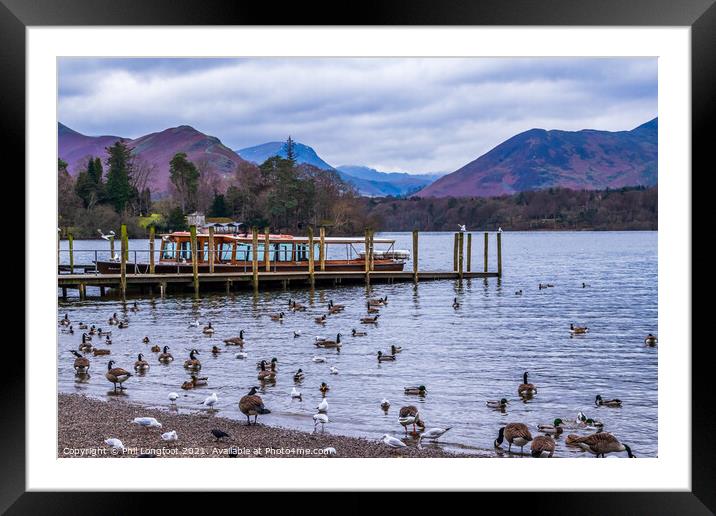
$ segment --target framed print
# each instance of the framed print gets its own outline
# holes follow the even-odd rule
[[[1,429],[6,448],[1,508],[15,514],[69,507],[75,515],[86,490],[100,503],[118,502],[127,491],[425,491],[524,491],[563,513],[620,511],[707,514],[715,508],[708,400],[708,346],[691,346],[691,170],[706,157],[706,125],[713,114],[714,2],[571,3],[458,3],[397,2],[358,8],[350,20],[293,7],[277,12],[247,4],[96,3],[2,2],[3,137],[26,177],[24,368],[9,368],[3,414],[14,423]]]

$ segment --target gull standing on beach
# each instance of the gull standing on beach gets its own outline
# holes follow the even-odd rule
[[[314,431],[315,431],[318,424],[320,423],[322,427],[322,432],[324,432],[324,425],[329,422],[329,420],[327,414],[318,412],[320,413],[318,413],[313,415],[314,425]]]
[[[104,443],[108,445],[112,448],[116,450],[124,450],[124,446],[121,440],[117,438],[109,438],[104,441]]]
[[[218,397],[216,393],[217,392],[212,392],[212,394],[206,398],[205,399],[201,404],[210,408],[211,409],[213,409],[214,403],[215,405],[218,401]]]
[[[158,422],[156,418],[150,417],[137,417],[131,422],[147,429],[151,427],[156,427],[161,428],[162,424]]]
[[[178,435],[175,429],[171,431],[162,434],[161,437],[163,441],[171,442],[179,440],[178,439]]]
[[[398,439],[387,434],[383,436],[382,442],[386,445],[391,448],[404,448],[408,446],[405,443]]]
[[[176,404],[176,400],[177,400],[179,396],[178,395],[176,392],[170,392],[168,396],[168,398],[171,403],[172,404]]]

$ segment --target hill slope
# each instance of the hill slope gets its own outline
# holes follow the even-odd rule
[[[259,165],[269,158],[275,156],[286,157],[286,142],[269,142],[263,144],[234,151],[244,159]],[[295,148],[296,162],[299,164],[309,164],[323,170],[334,170],[334,168],[318,156],[314,149],[301,143],[295,142]]]
[[[337,168],[339,174],[343,180],[354,185],[363,196],[400,196],[412,193],[428,185],[441,176],[437,174],[425,174],[421,175],[395,172],[381,172],[371,168],[362,166],[346,165]]]

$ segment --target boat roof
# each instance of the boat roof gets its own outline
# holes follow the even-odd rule
[[[308,236],[296,236],[285,234],[269,234],[269,241],[273,243],[289,242],[294,243],[308,243]],[[325,244],[342,244],[365,243],[365,237],[324,237]],[[214,234],[214,239],[235,240],[233,241],[252,243],[252,235],[243,233],[239,234],[220,234]],[[190,232],[186,231],[179,231],[163,235],[161,237],[191,237]],[[391,244],[395,242],[395,239],[379,238],[373,238],[373,243],[384,244]],[[208,238],[208,233],[199,232],[196,237]],[[259,241],[263,242],[265,238],[265,233],[259,233]],[[319,242],[319,237],[314,237],[314,244]]]

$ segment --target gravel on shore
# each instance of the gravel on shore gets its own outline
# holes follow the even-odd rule
[[[343,457],[366,458],[392,457],[399,458],[445,458],[466,457],[439,448],[410,446],[398,449],[389,448],[380,441],[317,432],[312,433],[277,427],[266,426],[260,423],[256,426],[206,413],[180,413],[152,408],[120,400],[104,401],[77,394],[58,394],[58,458],[117,457],[137,457],[145,454],[161,457],[226,458],[233,457],[277,457],[281,458],[300,457]],[[144,428],[132,423],[134,417],[155,417],[162,424],[162,428]],[[119,438],[126,449],[122,452],[113,451],[104,441],[110,438]],[[161,434],[175,429],[179,439],[174,442],[163,442]],[[211,433],[211,429],[220,429],[231,436],[218,442]],[[325,453],[324,448],[335,448],[335,454]]]

